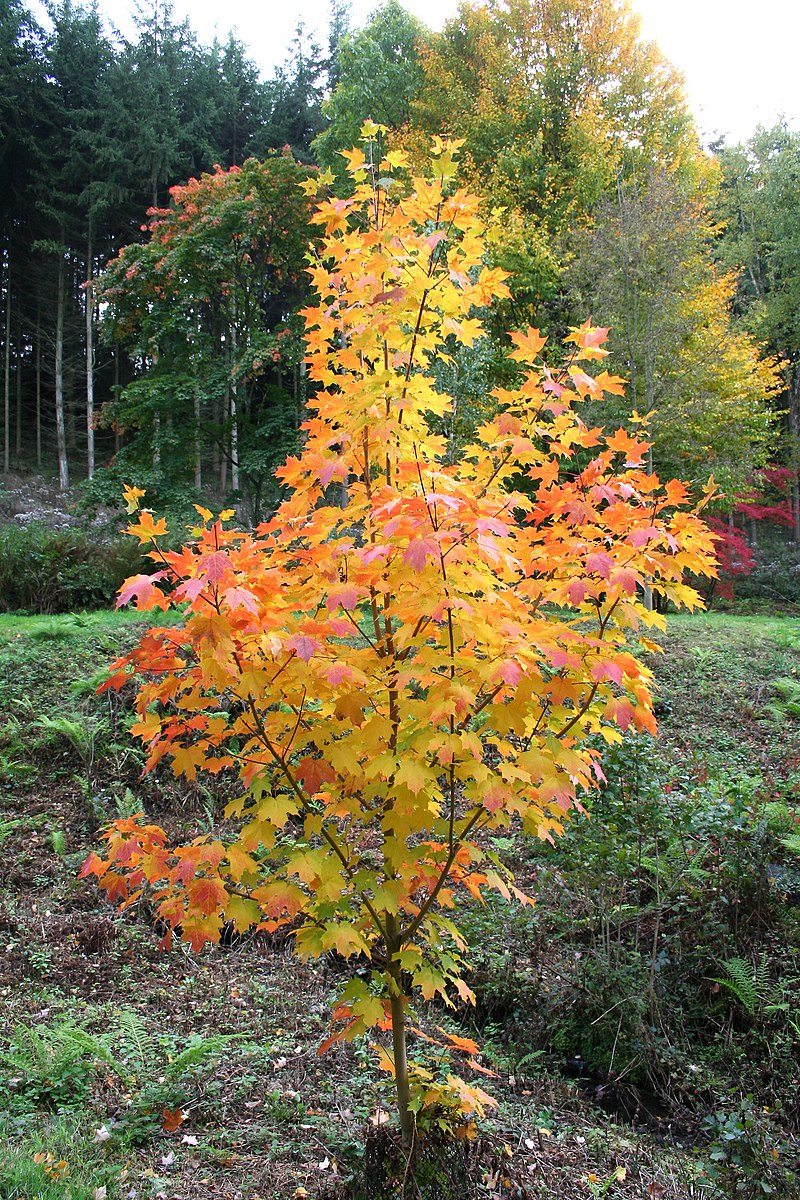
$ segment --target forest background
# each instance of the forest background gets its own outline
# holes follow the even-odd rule
[[[463,137],[461,178],[484,197],[492,263],[508,271],[514,300],[493,306],[489,335],[470,347],[453,342],[444,386],[457,401],[445,432],[453,458],[492,405],[491,390],[505,382],[505,328],[533,324],[556,341],[585,314],[611,328],[612,367],[631,381],[627,400],[602,419],[630,424],[648,418],[655,470],[681,475],[699,488],[712,472],[723,494],[716,517],[727,573],[769,579],[773,599],[794,600],[800,519],[798,484],[800,141],[783,122],[739,146],[702,147],[680,76],[654,45],[643,41],[634,11],[616,0],[521,0],[462,8],[435,33],[393,0],[377,9],[362,28],[350,28],[347,4],[334,0],[323,47],[299,27],[283,65],[265,80],[237,37],[205,47],[166,3],[140,9],[131,38],[108,32],[97,9],[66,2],[48,6],[45,29],[19,0],[3,0],[0,51],[5,89],[0,104],[2,278],[3,472],[57,474],[62,491],[79,482],[88,505],[115,504],[122,480],[141,484],[156,505],[182,510],[202,496],[236,504],[244,521],[262,519],[281,499],[272,471],[297,444],[307,396],[300,312],[309,300],[305,255],[311,233],[301,181],[312,171],[328,170],[334,191],[343,185],[342,149],[352,145],[365,115],[383,124],[419,165],[435,133]]]

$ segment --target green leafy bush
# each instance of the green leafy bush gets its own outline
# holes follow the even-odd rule
[[[738,1105],[716,1111],[705,1119],[704,1125],[710,1141],[703,1165],[704,1173],[717,1189],[716,1195],[739,1197],[743,1200],[759,1200],[763,1197],[783,1197],[796,1196],[800,1177],[794,1139],[785,1139],[767,1109],[760,1108],[749,1095],[740,1099]]]
[[[94,540],[80,530],[54,530],[40,524],[31,524],[23,527],[12,524],[0,528],[0,611],[32,613],[54,613],[105,607],[111,604],[121,583],[129,576],[144,570],[138,547],[130,545],[130,539]]]
[[[795,1012],[778,981],[796,980],[797,918],[775,876],[786,855],[787,830],[796,829],[794,806],[762,800],[770,791],[760,775],[721,772],[714,778],[695,779],[684,774],[669,780],[657,746],[641,736],[629,736],[605,755],[606,787],[586,802],[591,814],[575,818],[555,846],[537,845],[521,867],[541,905],[512,931],[497,903],[464,922],[473,970],[469,983],[477,995],[479,1021],[499,1022],[512,1067],[531,1054],[549,1054],[580,1062],[585,1073],[603,1084],[610,1104],[629,1098],[611,1093],[628,1087],[637,1106],[636,1088],[668,1105],[675,1095],[701,1109],[710,1090],[729,1089],[742,1078],[763,1104],[780,1075],[788,1089],[796,1069]],[[500,949],[488,928],[503,929]]]

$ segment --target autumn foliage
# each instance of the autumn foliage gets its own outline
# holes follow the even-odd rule
[[[579,796],[602,780],[600,743],[618,741],[627,728],[654,730],[649,672],[636,655],[663,619],[644,604],[645,587],[689,608],[698,602],[682,575],[713,573],[712,539],[679,482],[661,484],[646,468],[647,443],[621,431],[610,434],[582,423],[581,402],[623,387],[602,369],[604,330],[585,325],[571,334],[557,368],[541,361],[544,339],[533,329],[510,335],[519,382],[496,393],[497,412],[457,463],[448,462],[445,441],[429,433],[429,417],[446,414],[451,400],[435,390],[429,364],[455,341],[469,344],[481,335],[481,312],[507,293],[502,272],[483,266],[484,241],[475,198],[453,185],[455,144],[437,140],[431,177],[407,180],[402,152],[378,153],[374,125],[347,158],[354,189],[347,200],[328,197],[325,178],[313,182],[322,247],[310,270],[319,301],[305,312],[309,375],[316,386],[302,452],[278,472],[288,495],[271,520],[246,533],[207,511],[181,551],[161,551],[166,524],[139,508],[141,492],[128,488],[132,535],[150,547],[159,570],[127,581],[119,600],[145,609],[182,608],[181,622],[150,631],[113,669],[110,688],[138,676],[136,736],[148,747],[147,770],[167,759],[178,774],[236,772],[242,794],[225,809],[224,834],[173,847],[163,830],[135,817],[110,826],[103,855],[92,855],[84,867],[114,902],[129,904],[147,892],[161,920],[198,950],[231,922],[239,931],[292,924],[299,956],[364,956],[373,974],[347,983],[334,1016],[334,1039],[390,1027],[401,1126],[408,1137],[415,1110],[443,1099],[405,1060],[405,1017],[409,996],[469,999],[462,939],[450,915],[459,893],[479,899],[487,888],[526,902],[484,835],[513,824],[542,839],[556,836]],[[448,1086],[462,1108],[477,1108],[489,1098],[452,1076]]]

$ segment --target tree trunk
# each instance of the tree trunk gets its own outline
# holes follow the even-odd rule
[[[307,368],[304,355],[300,360],[299,369],[299,398],[298,421],[297,425],[299,441],[301,448],[305,443],[307,435],[303,432],[301,428],[306,419],[308,414],[307,405],[308,400],[307,377]]]
[[[93,332],[94,301],[92,289],[93,285],[93,250],[91,232],[88,239],[85,296],[86,337],[86,412],[87,434],[87,478],[92,480],[95,469],[94,410],[94,355]]]
[[[6,272],[6,305],[4,361],[4,473],[8,473],[10,469],[10,340],[11,318],[11,290],[10,259]]]
[[[42,461],[42,433],[41,410],[41,325],[39,309],[37,305],[36,345],[35,388],[35,396],[36,450],[37,469],[41,471]]]
[[[151,450],[152,454],[152,464],[155,470],[159,468],[161,464],[161,416],[159,410],[153,411],[152,440]],[[159,350],[155,347],[151,347],[151,354],[154,367],[156,367],[159,359]]]
[[[392,1031],[395,1073],[396,1101],[403,1148],[409,1150],[413,1143],[415,1127],[414,1116],[409,1107],[410,1097],[406,1040],[404,998],[398,981],[396,985],[397,994],[392,993],[391,1002]]]
[[[644,607],[648,611],[652,611],[654,606],[654,596],[652,586],[648,583],[644,583],[642,587]],[[647,451],[648,461],[648,472],[651,476],[653,473],[652,443]]]
[[[120,349],[116,345],[113,352],[114,358],[114,394],[115,400],[119,398],[120,380],[120,372],[119,368],[120,356]],[[115,455],[119,453],[121,442],[118,423],[115,419],[114,424],[114,449]]]
[[[22,373],[23,351],[23,330],[21,317],[18,324],[16,347],[15,378],[16,401],[15,424],[15,453],[17,460],[21,460],[22,446]]]
[[[409,1106],[410,1094],[406,1040],[406,1019],[401,970],[395,959],[399,946],[396,934],[396,923],[393,917],[387,913],[387,957],[389,961],[388,974],[390,997],[397,1111],[400,1127],[403,1149],[410,1150],[413,1144],[415,1129],[415,1117]]]
[[[65,492],[69,487],[69,477],[66,442],[64,399],[63,358],[65,291],[65,265],[63,252],[59,252],[56,309],[55,355],[55,407],[60,491]]]
[[[798,442],[800,438],[800,416],[798,412],[800,405],[800,363],[794,363],[791,368],[790,386],[789,419],[791,436],[792,496],[793,537],[796,544],[800,544],[800,446]]]
[[[237,413],[237,378],[236,374],[237,362],[237,334],[234,308],[234,319],[231,325],[231,378],[230,401],[231,435],[230,443],[231,455],[231,482],[233,490],[238,492],[240,483],[239,468],[238,434]]]
[[[224,497],[227,487],[227,479],[228,457],[225,441],[225,432],[224,427],[228,416],[229,408],[229,383],[226,379],[225,393],[222,402],[222,419],[220,429],[220,441],[219,482],[220,495]]]
[[[201,402],[199,389],[196,389],[194,396],[194,416],[195,420],[194,441],[194,483],[195,489],[199,492],[202,487],[202,452],[200,426],[201,418]]]

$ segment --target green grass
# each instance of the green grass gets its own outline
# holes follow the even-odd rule
[[[662,642],[665,653],[653,661],[658,685],[661,736],[672,756],[673,766],[691,770],[711,767],[716,771],[734,770],[765,776],[777,771],[786,772],[791,758],[800,753],[800,721],[785,700],[793,692],[792,680],[800,681],[800,628],[795,618],[712,613],[671,616]]]
[[[90,1119],[67,1115],[43,1120],[35,1128],[16,1135],[14,1129],[0,1117],[0,1196],[3,1200],[98,1200],[98,1189],[105,1187],[109,1197],[124,1194],[121,1185],[125,1178],[124,1166],[109,1161],[101,1143],[96,1140],[97,1125]]]
[[[72,637],[82,638],[94,634],[115,632],[127,626],[150,623],[150,615],[126,609],[121,611],[105,610],[74,614],[42,615],[20,615],[0,613],[0,646],[23,637],[44,640],[59,640]]]

